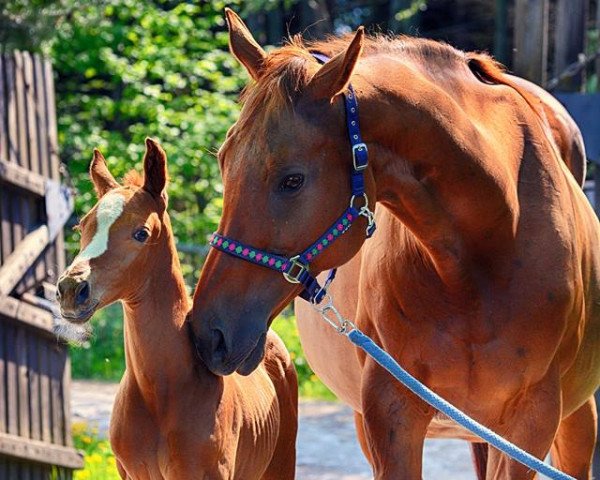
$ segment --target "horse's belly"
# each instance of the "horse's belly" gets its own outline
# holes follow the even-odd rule
[[[438,412],[435,415],[428,427],[426,436],[429,438],[444,438],[461,439],[473,442],[480,442],[481,439],[462,427],[446,416]]]

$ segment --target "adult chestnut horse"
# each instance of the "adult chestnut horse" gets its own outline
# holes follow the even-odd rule
[[[200,364],[194,366],[196,356],[185,323],[190,304],[183,280],[167,210],[166,181],[166,157],[159,144],[147,139],[143,179],[133,171],[127,177],[121,187],[110,174],[101,153],[96,151],[89,171],[100,201],[81,221],[81,251],[59,280],[60,305],[64,318],[75,323],[84,323],[99,309],[117,300],[122,300],[125,316],[126,370],[116,398],[110,428],[110,438],[121,477],[125,479],[236,479],[293,480],[295,469],[295,444],[297,425],[297,377],[289,355],[276,333],[268,332],[265,358],[250,376],[217,377]]]
[[[370,152],[365,186],[369,199],[377,201],[377,234],[366,243],[363,225],[352,227],[310,266],[314,273],[344,264],[330,291],[340,308],[416,377],[471,416],[542,459],[551,448],[555,465],[578,478],[588,478],[596,434],[595,391],[600,381],[599,224],[581,189],[561,157],[573,140],[552,139],[562,128],[543,114],[553,107],[541,104],[534,92],[503,73],[488,56],[462,53],[449,46],[421,39],[365,38],[361,28],[352,39],[335,39],[307,46],[298,40],[266,55],[234,12],[228,11],[231,50],[255,79],[246,92],[240,119],[231,129],[219,155],[224,185],[224,206],[219,232],[257,248],[288,256],[303,251],[347,208],[350,191],[348,176],[352,163],[341,95],[351,80],[358,99],[362,137]],[[312,365],[333,390],[354,408],[363,449],[371,461],[377,479],[420,479],[423,443],[426,435],[475,439],[416,398],[368,359],[303,308],[298,311],[303,343]],[[195,293],[191,319],[202,357],[213,373],[250,373],[261,360],[266,329],[274,317],[300,290],[276,273],[214,250],[209,254]],[[484,475],[488,478],[531,479],[535,474],[491,448]],[[322,67],[310,53],[317,50],[332,58]],[[574,157],[564,159],[573,167],[577,161]]]

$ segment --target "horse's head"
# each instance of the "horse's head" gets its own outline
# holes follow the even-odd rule
[[[266,55],[237,15],[227,9],[231,51],[247,69],[254,81],[244,93],[244,105],[238,122],[231,128],[218,154],[224,187],[223,213],[218,233],[263,250],[288,257],[303,251],[323,234],[348,206],[351,192],[349,176],[352,164],[352,155],[347,133],[343,101],[339,95],[346,90],[361,52],[364,34],[361,28],[349,44],[322,67],[306,48],[294,43]],[[243,261],[214,250],[208,256],[195,292],[191,320],[198,348],[207,366],[216,374],[251,373],[263,357],[266,331],[273,318],[300,292],[299,287],[286,281],[280,273]],[[358,227],[353,228],[309,265],[313,274],[346,262],[358,251],[365,237],[365,224],[361,218]],[[367,193],[373,194],[374,183],[371,172],[366,175]]]
[[[167,180],[166,155],[158,143],[147,138],[143,180],[135,171],[128,175],[123,186],[119,185],[108,170],[104,157],[96,149],[90,168],[90,175],[98,197],[98,202],[81,220],[79,226],[81,237],[79,254],[58,280],[57,296],[63,317],[70,322],[80,324],[89,320],[95,311],[119,299],[134,300],[144,292],[144,287],[148,279],[148,272],[152,269],[168,241],[169,226],[166,214],[167,198],[165,189]]]

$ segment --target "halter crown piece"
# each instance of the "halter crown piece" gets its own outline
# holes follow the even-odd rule
[[[345,108],[347,129],[350,142],[353,162],[351,174],[351,189],[352,193],[348,207],[344,212],[322,236],[316,241],[303,251],[295,256],[288,258],[246,245],[238,241],[215,232],[210,239],[211,246],[225,253],[242,259],[254,264],[278,271],[291,283],[300,283],[304,288],[300,295],[304,299],[314,304],[321,303],[327,292],[327,288],[334,278],[336,273],[336,269],[331,270],[323,287],[320,286],[317,280],[309,270],[309,264],[338,238],[346,232],[357,218],[364,216],[367,220],[366,237],[370,238],[375,230],[374,214],[369,208],[368,199],[364,187],[364,171],[368,165],[368,150],[366,145],[362,140],[359,126],[358,105],[352,85],[348,85],[347,92],[343,93]],[[330,58],[319,53],[311,53],[320,63],[326,63]],[[362,198],[363,206],[356,208],[354,204],[356,200]]]

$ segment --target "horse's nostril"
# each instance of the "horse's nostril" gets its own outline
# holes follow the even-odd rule
[[[222,331],[218,329],[214,329],[211,331],[212,349],[213,353],[222,356],[226,354],[227,350],[224,336]]]
[[[90,291],[89,283],[86,281],[82,281],[78,286],[76,290],[75,298],[75,302],[78,306],[83,304],[89,299]]]

